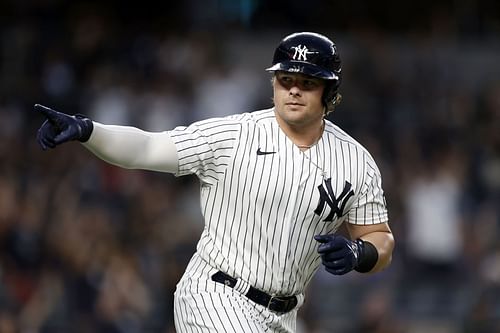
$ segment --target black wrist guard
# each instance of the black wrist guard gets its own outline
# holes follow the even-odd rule
[[[359,254],[358,263],[354,269],[358,272],[362,273],[366,273],[371,271],[376,264],[378,260],[378,252],[375,246],[371,243],[367,241],[363,241],[362,239],[356,239],[355,241],[358,246]]]
[[[92,133],[93,129],[93,124],[92,120],[83,115],[77,113],[74,117],[78,120],[78,127],[79,135],[78,139],[80,142],[84,142],[88,141]]]

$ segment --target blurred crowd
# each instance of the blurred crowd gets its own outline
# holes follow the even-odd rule
[[[239,25],[231,21],[225,29],[180,29],[170,26],[183,20],[175,15],[176,5],[166,12],[164,21],[134,23],[96,6],[73,5],[56,11],[58,1],[47,1],[30,11],[21,5],[10,10],[29,13],[2,19],[0,28],[0,333],[100,332],[105,333],[174,333],[172,304],[174,288],[196,246],[203,224],[199,204],[198,181],[193,177],[176,178],[169,174],[119,169],[100,161],[75,142],[44,153],[35,143],[36,131],[43,120],[31,107],[37,102],[68,113],[83,113],[102,123],[129,125],[152,131],[166,130],[202,119],[270,107],[272,94],[269,75],[263,69],[270,64],[275,47],[284,35],[307,26],[249,30],[249,15],[259,1],[238,1],[240,12],[231,7],[231,1],[219,1],[220,6],[235,13]],[[392,267],[371,277],[354,273],[338,278],[320,270],[313,281],[299,319],[299,333],[346,332],[400,333],[404,332],[481,333],[500,333],[500,75],[498,39],[485,34],[462,35],[445,12],[439,12],[425,29],[391,35],[368,22],[338,31],[322,27],[320,31],[337,42],[343,63],[342,103],[329,118],[357,138],[371,152],[381,169],[396,245]],[[210,12],[198,11],[190,23],[194,27],[210,19]],[[198,1],[188,1],[191,12]]]

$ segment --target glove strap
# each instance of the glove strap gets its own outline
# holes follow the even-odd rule
[[[357,244],[359,253],[358,263],[354,269],[358,272],[362,273],[366,273],[372,270],[376,264],[378,260],[378,252],[375,246],[371,243],[367,241],[360,239],[356,239],[355,242]]]
[[[84,142],[88,141],[92,133],[93,129],[93,124],[92,120],[85,116],[81,114],[75,114],[74,116],[78,121],[78,125],[79,135],[78,139],[80,142]]]

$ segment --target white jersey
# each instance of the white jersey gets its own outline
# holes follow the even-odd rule
[[[360,144],[327,119],[323,135],[313,147],[303,152],[286,136],[277,123],[273,108],[255,112],[197,122],[187,127],[180,127],[168,132],[177,147],[179,162],[177,175],[196,174],[201,182],[201,206],[205,224],[196,254],[211,266],[270,294],[277,295],[301,295],[321,262],[317,250],[318,245],[313,235],[334,233],[344,221],[353,224],[374,224],[388,222],[388,217],[381,182],[380,173],[372,157]]]

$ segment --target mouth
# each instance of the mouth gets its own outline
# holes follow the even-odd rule
[[[292,106],[304,106],[306,105],[298,102],[286,102],[285,105]]]

